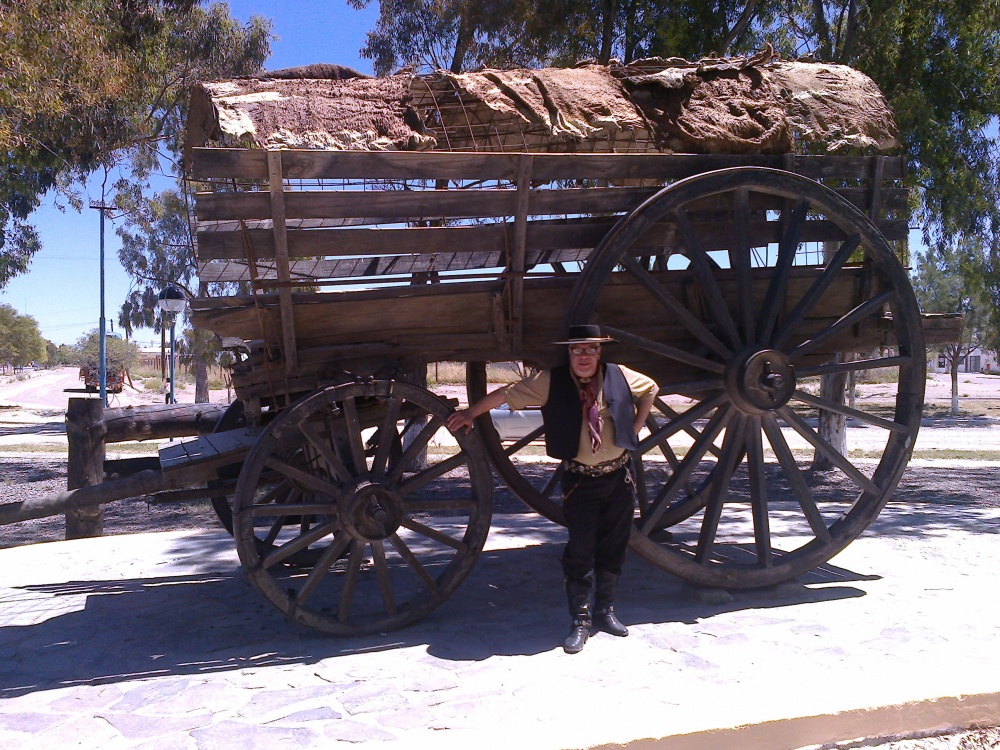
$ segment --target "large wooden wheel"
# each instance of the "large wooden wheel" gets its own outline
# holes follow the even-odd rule
[[[645,559],[695,584],[736,588],[772,585],[823,564],[858,536],[881,511],[908,462],[920,423],[925,374],[923,337],[919,311],[905,272],[874,223],[838,194],[810,180],[773,169],[737,168],[704,174],[675,183],[644,203],[612,230],[591,257],[572,293],[565,324],[594,322],[620,343],[605,346],[609,358],[650,374],[660,383],[659,410],[636,456],[638,506],[632,547]],[[819,375],[875,370],[894,392],[883,407],[850,408],[819,393]],[[816,428],[817,408],[845,416],[866,436],[867,457],[843,457]],[[673,242],[651,248],[645,239],[657,224],[674,228]],[[815,450],[835,468],[812,472],[807,465]],[[841,352],[862,353],[853,362]]]
[[[240,475],[235,494],[235,534],[241,562],[253,584],[292,621],[332,634],[349,635],[395,630],[419,620],[448,597],[470,571],[487,537],[491,514],[491,476],[478,435],[456,435],[457,447],[431,442],[452,410],[448,404],[424,389],[392,380],[323,387],[279,413],[251,449]]]

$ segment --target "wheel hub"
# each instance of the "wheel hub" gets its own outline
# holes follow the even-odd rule
[[[726,376],[727,390],[734,405],[745,414],[760,415],[783,406],[789,401],[796,387],[795,369],[783,352],[771,349],[762,350],[754,348],[740,353],[731,363],[727,369]]]
[[[402,498],[394,489],[370,480],[359,482],[352,492],[344,493],[340,500],[338,510],[345,528],[356,539],[364,541],[376,541],[386,539],[398,529],[404,517]]]

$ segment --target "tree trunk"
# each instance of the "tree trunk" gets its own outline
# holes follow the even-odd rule
[[[818,412],[818,430],[819,436],[828,442],[841,455],[847,455],[847,420],[843,415],[821,409]],[[836,373],[821,376],[821,398],[843,405],[846,395],[847,373]],[[834,466],[825,455],[816,451],[811,468],[815,470],[825,470]],[[839,354],[836,358],[839,362],[842,358]]]
[[[106,428],[103,418],[104,405],[100,399],[70,398],[67,406],[66,423],[68,443],[67,490],[73,490],[83,487],[102,484],[104,476],[105,440]],[[103,536],[103,508],[96,506],[66,511],[66,539]]]
[[[617,0],[604,0],[604,14],[601,44],[601,48],[599,53],[598,62],[603,65],[608,65],[612,55],[614,36],[614,29],[617,12]]]
[[[196,387],[195,398],[195,403],[209,403],[208,368],[207,364],[199,358],[195,363],[195,383]]]
[[[952,359],[950,363],[951,386],[951,414],[957,416],[959,412],[958,372],[961,361],[960,351]]]

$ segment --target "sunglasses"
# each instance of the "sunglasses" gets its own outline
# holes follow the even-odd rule
[[[595,355],[600,353],[601,349],[600,345],[571,345],[569,348],[569,352],[574,355],[580,356],[581,355]]]

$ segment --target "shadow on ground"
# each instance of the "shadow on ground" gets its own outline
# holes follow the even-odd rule
[[[214,572],[119,580],[83,580],[8,589],[5,599],[37,624],[0,627],[0,698],[74,685],[93,685],[167,675],[198,675],[241,668],[306,664],[355,653],[417,647],[438,658],[462,662],[479,661],[498,655],[530,655],[552,650],[561,643],[567,623],[559,562],[562,531],[541,532],[533,546],[484,552],[469,577],[451,598],[416,625],[395,633],[345,638],[330,638],[285,622],[234,567]],[[805,604],[862,596],[864,592],[848,583],[873,578],[829,565],[812,573],[807,582],[831,584],[821,587],[792,586],[776,590],[741,593],[725,604],[702,603],[682,582],[632,556],[626,566],[618,607],[627,624],[680,622],[693,623],[724,612]],[[219,568],[223,556],[233,557],[226,539],[218,534],[181,537],[169,557],[199,555]]]

